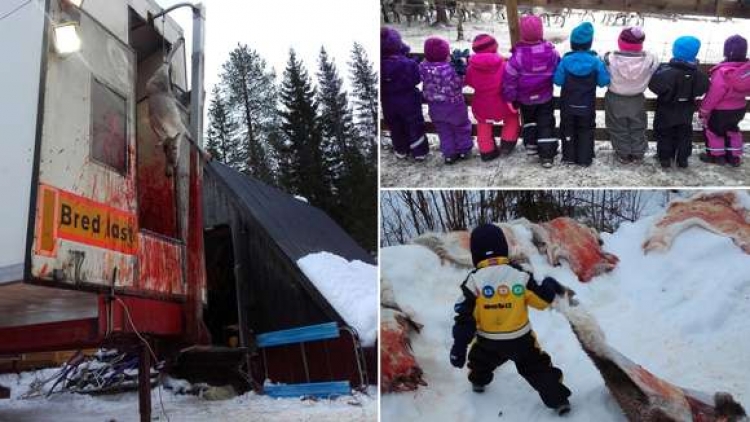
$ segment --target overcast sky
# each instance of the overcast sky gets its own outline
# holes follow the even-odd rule
[[[259,53],[275,70],[280,81],[288,58],[288,51],[292,46],[303,61],[311,76],[317,71],[317,59],[321,46],[325,47],[328,53],[335,58],[339,73],[345,77],[349,74],[347,64],[353,42],[360,42],[366,49],[371,61],[376,61],[378,46],[379,10],[378,1],[372,0],[203,0],[207,14],[206,33],[205,87],[208,94],[217,82],[221,67],[228,57],[229,52],[239,43],[244,43]],[[188,52],[188,69],[191,38],[192,17],[189,9],[180,9],[169,14],[184,28]],[[160,5],[165,8],[182,0],[157,0]]]

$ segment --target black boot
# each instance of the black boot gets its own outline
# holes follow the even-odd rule
[[[490,152],[486,153],[480,153],[481,160],[485,162],[494,160],[494,159],[498,158],[500,154],[498,150],[499,149],[495,149]]]
[[[727,155],[726,160],[729,165],[733,167],[739,167],[741,164],[741,157],[737,156],[728,156]]]
[[[670,168],[671,166],[671,160],[666,159],[661,159],[660,162],[661,167],[665,169]]]
[[[555,408],[556,413],[560,416],[564,416],[571,412],[571,405],[567,402]]]
[[[483,385],[476,384],[472,384],[472,391],[476,393],[483,393],[485,390],[485,386]]]
[[[700,161],[711,164],[723,165],[727,162],[724,156],[715,156],[705,153],[700,153],[699,156]]]
[[[518,141],[507,141],[503,140],[500,144],[500,148],[499,155],[502,156],[506,156],[511,154],[514,150],[516,146],[517,142]]]

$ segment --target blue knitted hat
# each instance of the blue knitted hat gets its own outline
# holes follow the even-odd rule
[[[688,62],[692,62],[696,61],[696,58],[701,46],[700,40],[692,36],[683,36],[674,41],[673,48],[673,58]]]
[[[594,29],[593,25],[589,22],[585,22],[580,24],[572,31],[570,40],[572,49],[575,50],[587,50],[591,48],[593,40],[594,33]]]

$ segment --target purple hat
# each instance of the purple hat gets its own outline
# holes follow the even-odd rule
[[[746,39],[739,35],[735,35],[728,37],[724,44],[724,55],[727,61],[743,61],[747,60],[747,55],[748,45]]]
[[[430,62],[442,62],[446,61],[450,53],[450,49],[449,45],[447,41],[441,38],[437,37],[430,37],[425,41],[424,48],[425,59]]]
[[[381,54],[383,56],[389,56],[402,53],[405,46],[402,41],[400,34],[394,29],[387,27],[382,27],[381,30],[380,40]]]

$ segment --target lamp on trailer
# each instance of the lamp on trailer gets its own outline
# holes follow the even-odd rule
[[[60,24],[55,24],[53,28],[54,44],[56,52],[60,55],[67,55],[79,51],[81,47],[81,39],[78,31],[80,26],[74,22],[65,22]]]

